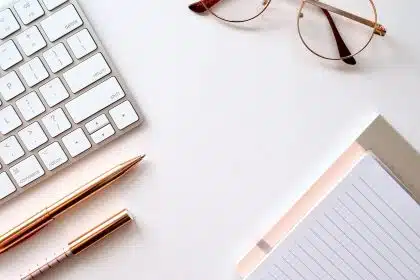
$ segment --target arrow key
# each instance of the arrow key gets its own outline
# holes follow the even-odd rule
[[[108,124],[108,125],[99,130],[91,135],[93,141],[97,144],[101,143],[101,142],[115,134],[115,132],[111,124]]]
[[[91,134],[108,124],[109,124],[109,121],[105,114],[102,114],[86,124],[85,126],[89,134]]]
[[[84,152],[90,148],[91,148],[91,145],[88,139],[81,128],[75,130],[69,134],[63,137],[62,140],[64,145],[72,157],[75,157]]]

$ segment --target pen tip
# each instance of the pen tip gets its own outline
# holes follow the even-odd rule
[[[124,169],[126,170],[130,169],[136,165],[144,159],[146,155],[142,155],[138,156],[130,160],[129,160],[122,165],[124,165]]]
[[[133,159],[134,163],[134,164],[138,163],[143,160],[146,156],[145,154],[138,156]]]
[[[125,173],[126,172],[135,166],[146,157],[146,155],[142,155],[131,159],[125,162],[120,165],[121,170]]]

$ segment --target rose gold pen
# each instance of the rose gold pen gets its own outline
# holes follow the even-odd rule
[[[146,156],[142,155],[120,164],[83,186],[41,211],[6,233],[0,236],[0,254],[28,239],[42,229],[56,218],[81,202],[92,196],[101,190],[110,185],[129,171]]]
[[[126,209],[118,213],[113,216],[94,228],[90,230],[86,233],[77,238],[73,241],[68,244],[68,249],[63,253],[51,260],[46,262],[45,264],[32,271],[25,276],[21,277],[21,280],[29,280],[34,279],[47,271],[54,266],[60,263],[65,259],[74,255],[76,255],[83,251],[87,249],[94,244],[109,235],[113,232],[132,221],[132,218]]]

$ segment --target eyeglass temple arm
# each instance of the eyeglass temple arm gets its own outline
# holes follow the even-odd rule
[[[376,24],[372,21],[350,13],[334,7],[316,0],[303,0],[306,2],[313,5],[326,10],[343,16],[358,22],[365,25],[372,27],[374,30],[375,34],[382,36],[386,36],[386,28],[382,25],[376,22]],[[194,3],[189,6],[191,10],[197,13],[202,13],[206,11],[206,7],[210,8],[222,0],[202,0]],[[204,1],[205,5],[202,5]]]
[[[199,13],[203,13],[207,11],[207,8],[210,8],[221,1],[222,0],[202,0],[191,4],[189,7],[193,12]],[[203,3],[204,1],[204,5]]]
[[[373,28],[376,35],[385,36],[387,31],[386,32],[386,28],[382,25],[356,15],[342,10],[319,1],[313,0],[304,0],[305,2],[326,10],[343,16],[347,18]]]
[[[342,56],[343,57],[350,56],[351,54],[345,43],[342,38],[332,18],[327,9],[325,9],[321,8],[328,20],[330,24],[333,31],[334,36],[336,40],[338,49],[341,57]],[[189,7],[193,12],[199,13],[203,13],[207,11],[207,8],[210,8],[221,1],[222,0],[202,0],[191,4]],[[356,64],[355,58],[351,57],[342,60],[346,63],[352,65]]]
[[[337,46],[340,56],[341,57],[345,57],[341,60],[347,64],[351,65],[355,65],[357,63],[354,57],[351,56],[351,53],[344,41],[330,13],[325,9],[320,8],[326,17],[329,23],[336,41]]]

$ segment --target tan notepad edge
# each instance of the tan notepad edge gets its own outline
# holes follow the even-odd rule
[[[412,195],[414,199],[420,197],[420,173],[416,173],[416,170],[420,170],[420,160],[419,155],[386,121],[383,117],[379,116],[362,134],[330,167],[310,188],[298,201],[279,221],[251,250],[244,258],[239,261],[237,268],[239,275],[244,277],[254,270],[257,266],[278,242],[284,239],[287,235],[311,210],[320,201],[334,188],[341,178],[345,176],[367,151],[372,151],[407,188],[407,191]]]

